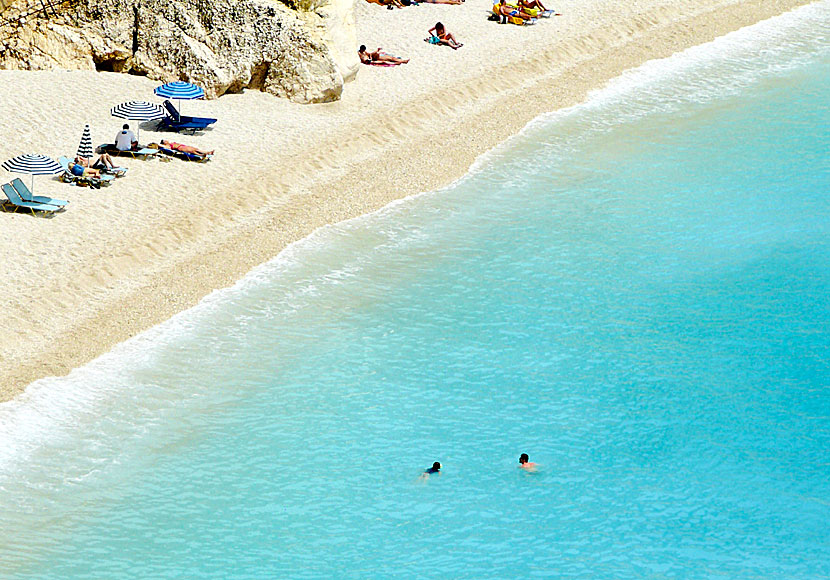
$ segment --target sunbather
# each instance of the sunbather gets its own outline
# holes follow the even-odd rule
[[[397,64],[405,64],[409,62],[409,59],[401,59],[380,51],[381,50],[380,46],[375,52],[368,52],[365,45],[361,45],[359,48],[358,55],[362,63],[366,64],[381,63],[385,62]]]
[[[435,26],[431,29],[428,32],[432,38],[436,38],[438,41],[433,43],[438,44],[443,44],[449,46],[454,49],[458,49],[464,45],[457,42],[453,34],[447,31],[441,22],[437,22]]]
[[[101,174],[100,170],[91,168],[84,165],[78,161],[78,157],[76,160],[69,163],[67,167],[70,173],[78,177],[87,177],[100,178]]]
[[[386,6],[390,11],[394,7],[400,8],[404,8],[404,4],[399,0],[366,0],[370,3],[376,3],[380,5]]]
[[[416,0],[420,3],[446,4],[454,5],[458,5],[462,4],[465,0]]]
[[[507,0],[501,0],[499,3],[499,16],[501,16],[501,23],[506,25],[508,16],[511,16],[515,18],[520,18],[523,20],[533,20],[533,17],[526,13],[507,5]]]
[[[531,16],[506,4],[506,0],[500,0],[498,11],[498,13],[501,17],[501,24],[507,23],[507,17],[517,17],[523,20],[534,20]]]
[[[207,151],[191,146],[185,145],[179,143],[162,140],[160,145],[166,148],[180,152],[203,156],[212,155],[215,150]]]
[[[75,157],[74,162],[79,164],[86,168],[91,168],[99,170],[111,170],[115,168],[112,158],[109,154],[104,153],[90,166],[89,159],[82,157]]]
[[[521,9],[538,9],[542,11],[547,11],[547,10],[540,0],[518,0],[518,7]]]

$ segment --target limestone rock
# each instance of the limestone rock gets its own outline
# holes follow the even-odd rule
[[[46,13],[40,0],[20,0],[4,11],[6,25],[0,28],[0,66],[6,68],[39,69],[59,68],[108,70],[146,75],[161,81],[180,79],[203,85],[209,98],[249,88],[262,90],[300,102],[324,102],[339,99],[345,81],[353,77],[357,69],[353,0],[324,0],[311,11],[294,10],[276,0],[74,0],[53,4],[57,9]]]

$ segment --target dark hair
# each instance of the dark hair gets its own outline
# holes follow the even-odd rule
[[[444,29],[444,25],[440,22],[437,22],[435,26],[435,28],[436,30],[441,29],[443,30]]]
[[[127,130],[129,130],[129,124],[127,124],[125,123],[122,128],[122,129]]]
[[[361,45],[359,48],[359,52],[364,52],[366,51],[366,47],[365,45]]]
[[[441,466],[440,462],[437,462],[437,461],[433,463],[432,469],[435,470],[440,470]]]
[[[524,453],[523,452],[520,456],[519,461],[522,464],[527,463],[529,460],[528,454]]]

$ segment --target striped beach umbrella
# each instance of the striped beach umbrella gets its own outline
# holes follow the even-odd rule
[[[89,159],[93,156],[94,151],[92,143],[90,128],[86,123],[77,152],[77,156]]]
[[[201,99],[205,97],[205,93],[203,89],[197,85],[182,81],[174,81],[159,86],[154,90],[154,94],[163,98],[174,99],[178,100],[179,110],[181,114],[181,100],[188,100]]]
[[[142,101],[132,101],[123,103],[111,108],[111,115],[115,117],[129,120],[142,121],[160,119],[165,116],[165,112],[161,106]],[[140,126],[137,131],[140,137]]]
[[[187,100],[200,99],[205,97],[205,91],[200,87],[191,83],[180,81],[175,81],[158,86],[154,91],[155,95],[165,98],[181,100]]]
[[[27,154],[14,157],[2,163],[2,167],[8,171],[14,173],[28,174],[32,176],[32,191],[34,190],[33,185],[35,175],[54,175],[63,172],[63,168],[58,162],[47,156],[36,154]]]

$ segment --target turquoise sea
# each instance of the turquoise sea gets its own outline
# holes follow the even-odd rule
[[[633,578],[830,578],[830,2],[823,1],[624,74],[582,105],[539,118],[517,136],[480,159],[468,175],[453,186],[396,203],[378,213],[322,229],[244,279],[64,378],[39,381],[20,400],[0,406],[0,578]],[[534,474],[516,468],[522,451],[541,466]],[[434,460],[443,463],[443,474],[417,479]]]

